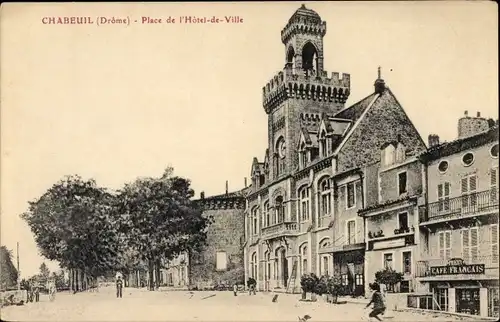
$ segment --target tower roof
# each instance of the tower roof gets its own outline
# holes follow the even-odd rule
[[[309,18],[314,21],[317,22],[321,22],[321,18],[318,13],[311,9],[306,8],[304,4],[302,4],[302,6],[298,9],[295,12],[289,20],[289,22],[296,21],[300,21],[301,16],[302,17]]]

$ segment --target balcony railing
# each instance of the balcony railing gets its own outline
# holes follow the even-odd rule
[[[269,226],[262,229],[262,236],[267,238],[272,237],[283,235],[294,234],[299,232],[299,227],[297,223],[295,222],[284,222]]]
[[[422,222],[433,221],[443,219],[458,219],[467,216],[484,212],[493,211],[498,211],[498,189],[483,191],[469,194],[454,198],[446,199],[424,205],[419,207],[419,219],[422,224]]]
[[[416,277],[425,277],[443,275],[457,275],[461,273],[464,274],[485,274],[487,269],[495,268],[499,267],[499,255],[487,255],[485,256],[477,256],[473,258],[465,260],[461,259],[449,259],[433,258],[422,260],[416,262]],[[484,265],[484,272],[481,272],[481,267],[478,266]],[[463,267],[468,265],[473,267]],[[430,269],[434,267],[434,272]],[[441,269],[444,267],[449,267],[445,269]],[[442,268],[436,270],[437,267]],[[453,265],[453,268],[448,268]],[[465,271],[461,271],[465,269]]]

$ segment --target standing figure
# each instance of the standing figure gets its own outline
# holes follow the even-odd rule
[[[238,286],[236,282],[233,286],[233,290],[234,296],[237,296]]]
[[[40,292],[40,288],[38,284],[36,284],[35,287],[34,291],[35,295],[35,301],[38,302],[39,302]]]
[[[372,317],[378,319],[376,320],[383,321],[377,316],[384,313],[386,308],[385,305],[384,301],[383,296],[380,291],[380,287],[378,283],[374,282],[376,283],[371,284],[370,287],[374,292],[371,301],[367,304],[366,308],[368,308],[373,302],[373,308],[372,312],[369,313],[369,317],[372,318]]]
[[[116,282],[117,294],[117,298],[122,298],[122,294],[123,282],[120,275],[117,279]]]

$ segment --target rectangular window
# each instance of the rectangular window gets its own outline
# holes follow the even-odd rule
[[[355,183],[353,182],[354,183],[349,183],[346,185],[347,195],[346,193],[347,203],[347,209],[352,208],[355,206],[356,202],[355,187]]]
[[[217,252],[216,255],[216,269],[219,270],[226,270],[227,268],[227,256],[226,252]]]
[[[400,213],[398,214],[399,224],[399,228],[402,229],[409,229],[408,220],[408,213],[406,212],[402,213]]]
[[[363,274],[356,274],[355,277],[355,285],[360,286],[360,285],[364,285],[363,276]]]
[[[478,237],[478,227],[474,227],[462,230],[462,257],[467,265],[471,262],[476,262],[478,259],[479,248]]]
[[[405,172],[403,172],[398,174],[398,179],[399,193],[400,195],[406,193],[407,191],[407,173]]]
[[[387,253],[385,254],[384,255],[384,268],[389,269],[393,269],[393,254],[391,253]]]
[[[474,173],[473,175],[469,175],[461,179],[461,183],[462,205],[462,212],[467,212],[474,211],[477,203],[477,197],[476,193],[477,185],[477,177]]]
[[[344,285],[344,286],[349,284],[348,277],[348,275],[347,274],[343,274],[341,275],[342,285]]]
[[[329,267],[329,260],[328,256],[324,256],[323,259],[323,275],[328,275],[329,271],[328,269]]]
[[[449,205],[450,187],[450,183],[448,182],[444,182],[443,184],[439,184],[438,187],[438,200],[440,203],[438,204],[439,208],[438,208],[440,212],[443,211],[448,211],[449,209]]]
[[[442,260],[447,260],[451,258],[451,231],[441,231],[438,236],[439,236],[438,246],[439,258],[444,259]]]
[[[498,234],[498,224],[493,224],[491,225],[490,226],[490,238],[492,257],[492,262],[496,264],[500,263],[499,262],[499,252],[498,243],[499,239]]]
[[[444,311],[448,311],[448,289],[442,288],[436,288],[435,290],[434,297],[436,301],[433,304],[433,309],[436,310]]]
[[[351,244],[355,244],[356,242],[356,233],[355,228],[356,230],[356,224],[355,220],[351,220],[347,222],[347,233],[348,239],[347,241],[349,245]]]
[[[403,265],[403,273],[406,274],[411,274],[412,269],[411,268],[412,265],[411,252],[404,252],[402,253]]]

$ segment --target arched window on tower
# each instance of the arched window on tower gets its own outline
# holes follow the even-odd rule
[[[302,66],[305,71],[317,71],[317,51],[315,47],[312,43],[308,42],[303,48],[302,53]]]
[[[295,70],[295,52],[293,47],[291,45],[288,49],[287,54],[287,67],[292,69],[293,73]]]

